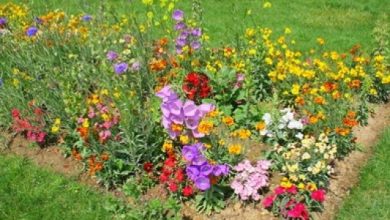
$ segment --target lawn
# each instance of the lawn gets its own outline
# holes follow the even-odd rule
[[[390,219],[390,186],[390,153],[389,149],[390,145],[390,127],[384,133],[380,141],[375,148],[375,153],[373,157],[361,172],[359,185],[352,189],[351,194],[345,201],[338,215],[337,219],[344,220],[355,219],[353,220],[374,219]]]
[[[62,176],[38,167],[37,167],[27,160],[15,156],[11,156],[0,154],[0,219],[29,219],[111,219],[111,214],[104,208],[112,198],[98,193],[87,187],[73,181],[69,180]]]
[[[316,38],[321,37],[326,40],[325,48],[340,51],[346,51],[356,44],[360,44],[369,52],[373,47],[372,31],[378,18],[384,14],[389,13],[390,1],[376,0],[367,1],[359,0],[352,1],[348,0],[300,0],[294,1],[286,0],[270,1],[272,4],[271,8],[263,8],[264,0],[202,0],[203,14],[203,19],[205,27],[211,37],[211,41],[216,45],[222,42],[235,42],[237,35],[242,33],[247,26],[269,27],[277,33],[282,33],[286,27],[291,28],[300,50],[310,49],[316,42]],[[97,1],[91,0],[54,0],[50,1],[32,0],[20,0],[15,2],[27,4],[37,15],[55,9],[60,9],[72,13],[85,13],[94,15],[101,10],[109,10],[115,13],[124,13],[135,8],[140,14],[147,11],[144,6],[130,0]],[[187,0],[178,2],[177,7],[189,12],[191,8],[191,1]],[[0,4],[9,0],[0,0]]]

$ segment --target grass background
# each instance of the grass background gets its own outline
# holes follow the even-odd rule
[[[360,176],[360,181],[357,187],[353,188],[349,197],[345,201],[338,215],[337,219],[342,220],[352,220],[381,219],[390,219],[390,163],[390,127],[384,133],[381,140],[376,147],[374,156],[363,169]]]
[[[347,51],[355,44],[361,44],[366,51],[370,51],[374,46],[371,34],[375,24],[379,17],[390,12],[390,1],[386,0],[285,0],[270,1],[273,7],[265,9],[263,7],[265,0],[200,0],[203,7],[203,18],[205,27],[211,37],[211,41],[216,45],[222,42],[227,43],[234,41],[238,33],[242,33],[247,26],[271,27],[276,33],[282,33],[287,26],[293,30],[292,36],[297,42],[297,49],[307,50],[316,45],[316,37],[323,37],[326,41],[325,48],[340,51]],[[10,2],[27,4],[37,16],[50,10],[60,9],[70,13],[85,13],[93,15],[97,13],[103,5],[105,9],[125,14],[134,7],[140,13],[144,13],[148,10],[137,0],[54,0],[47,1],[40,0],[15,0]],[[189,13],[192,5],[192,0],[180,0],[176,7],[184,10]],[[247,10],[251,10],[251,15],[247,16]],[[0,0],[0,3],[9,2],[8,0]]]
[[[7,156],[0,154],[0,219],[5,220],[13,219],[17,220],[26,219],[48,219],[52,220],[57,219],[111,219],[110,213],[104,208],[108,201],[114,200],[113,198],[100,194],[85,186],[82,186],[74,181],[69,180],[62,176],[35,166],[26,159],[14,156]]]

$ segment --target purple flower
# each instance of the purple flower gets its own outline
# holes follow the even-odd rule
[[[112,51],[108,51],[106,55],[106,58],[111,61],[112,61],[118,58],[118,54],[116,52]]]
[[[131,66],[131,70],[135,72],[140,70],[141,66],[139,61],[134,61],[136,62],[133,62]]]
[[[194,28],[193,30],[192,28],[191,34],[196,37],[200,37],[202,34],[201,28]]]
[[[199,189],[203,191],[208,190],[211,186],[210,179],[206,177],[202,176],[199,176],[195,181],[195,186]]]
[[[172,18],[176,21],[182,21],[184,18],[184,12],[180,10],[175,10],[172,15]]]
[[[198,41],[195,41],[191,43],[191,48],[195,50],[196,50],[200,49],[201,45],[202,44]]]
[[[171,86],[168,85],[164,87],[158,92],[156,94],[157,97],[161,98],[164,103],[176,100],[178,99],[178,95],[175,93],[171,87]]]
[[[176,41],[176,45],[180,47],[184,47],[187,43],[186,39],[177,38]]]
[[[82,18],[83,21],[87,21],[87,22],[92,20],[92,16],[90,15],[84,15]]]
[[[227,175],[229,172],[229,167],[226,165],[216,165],[215,167],[214,165],[213,171],[213,175],[216,176]]]
[[[188,27],[186,25],[184,22],[178,22],[175,26],[175,30],[183,30]]]
[[[186,160],[191,163],[194,159],[196,157],[200,155],[200,153],[197,147],[192,145],[185,145],[182,150],[182,154],[185,160]]]
[[[126,63],[119,63],[114,65],[114,69],[115,73],[119,75],[122,74],[127,71],[128,67],[128,64]]]
[[[0,27],[5,26],[7,23],[7,19],[4,17],[0,17]]]
[[[200,169],[200,174],[204,176],[206,176],[210,175],[213,171],[213,166],[209,164],[205,164],[201,166]]]
[[[207,163],[207,159],[202,155],[198,155],[193,159],[192,164],[194,165],[201,166]]]
[[[26,32],[26,35],[30,37],[32,37],[36,35],[38,31],[38,28],[34,26],[32,26],[28,28]]]
[[[199,173],[199,168],[196,166],[188,166],[186,169],[186,174],[190,179],[194,181],[199,175],[200,171]]]

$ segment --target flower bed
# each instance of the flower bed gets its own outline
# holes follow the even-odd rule
[[[150,12],[144,20],[134,16],[116,18],[109,14],[95,15],[68,15],[60,10],[30,19],[26,6],[10,4],[0,5],[0,25],[3,56],[9,63],[0,84],[3,106],[0,113],[10,129],[43,147],[52,143],[62,144],[65,154],[83,162],[87,172],[108,188],[122,188],[127,195],[138,198],[156,185],[162,185],[174,203],[191,201],[197,211],[212,214],[224,208],[227,201],[238,201],[244,204],[260,204],[275,215],[287,219],[309,219],[312,212],[322,211],[336,160],[344,157],[357,148],[352,129],[358,125],[366,125],[369,112],[368,101],[386,101],[389,93],[390,75],[386,51],[379,49],[367,56],[357,45],[347,53],[323,50],[324,39],[319,38],[316,50],[300,51],[291,48],[290,30],[286,29],[285,34],[274,38],[269,28],[247,28],[237,45],[210,48],[207,35],[199,24],[200,9],[194,8],[194,19],[174,7],[174,1],[170,1],[161,15]],[[270,180],[281,177],[281,181],[276,188],[270,188]],[[148,1],[142,1],[150,7],[156,7]]]

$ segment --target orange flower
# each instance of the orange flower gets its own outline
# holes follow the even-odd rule
[[[230,116],[226,116],[222,118],[222,122],[226,124],[228,126],[234,125],[234,119]]]
[[[341,98],[341,93],[338,91],[334,91],[332,94],[332,98],[336,100]]]
[[[296,97],[295,102],[296,104],[301,105],[303,106],[305,103],[304,98],[301,97],[301,96],[297,96],[299,97]]]
[[[355,88],[356,89],[360,88],[361,84],[361,81],[357,79],[354,79],[356,80],[352,80],[349,84],[350,89],[351,88]]]
[[[77,127],[77,131],[80,135],[82,139],[83,138],[85,142],[87,140],[89,132],[88,128],[84,127],[79,127],[78,129]]]
[[[106,152],[104,152],[101,156],[101,160],[105,161],[109,160],[109,154]]]
[[[310,124],[314,124],[318,122],[318,120],[319,120],[317,116],[313,115],[311,117],[310,115],[309,122]]]
[[[266,127],[266,126],[265,122],[261,121],[262,122],[258,122],[256,125],[256,130],[259,130],[260,131],[265,129]]]
[[[359,124],[358,123],[355,119],[353,119],[345,118],[344,120],[343,118],[343,124],[348,127],[353,127]]]
[[[335,131],[336,133],[342,136],[345,136],[349,134],[350,133],[350,129],[348,128],[336,128]]]
[[[305,94],[309,93],[310,91],[310,85],[306,83],[306,85],[305,83],[302,87],[302,93]]]
[[[72,155],[75,159],[80,161],[81,160],[82,160],[81,154],[75,149],[72,149]]]
[[[330,92],[336,89],[337,89],[337,84],[332,82],[326,82],[325,81],[324,86],[326,92]]]
[[[325,100],[322,96],[319,96],[315,97],[314,101],[316,104],[323,105],[325,104]]]
[[[164,70],[167,66],[167,61],[163,59],[153,59],[149,65],[149,67],[152,71],[156,71],[156,72]]]

